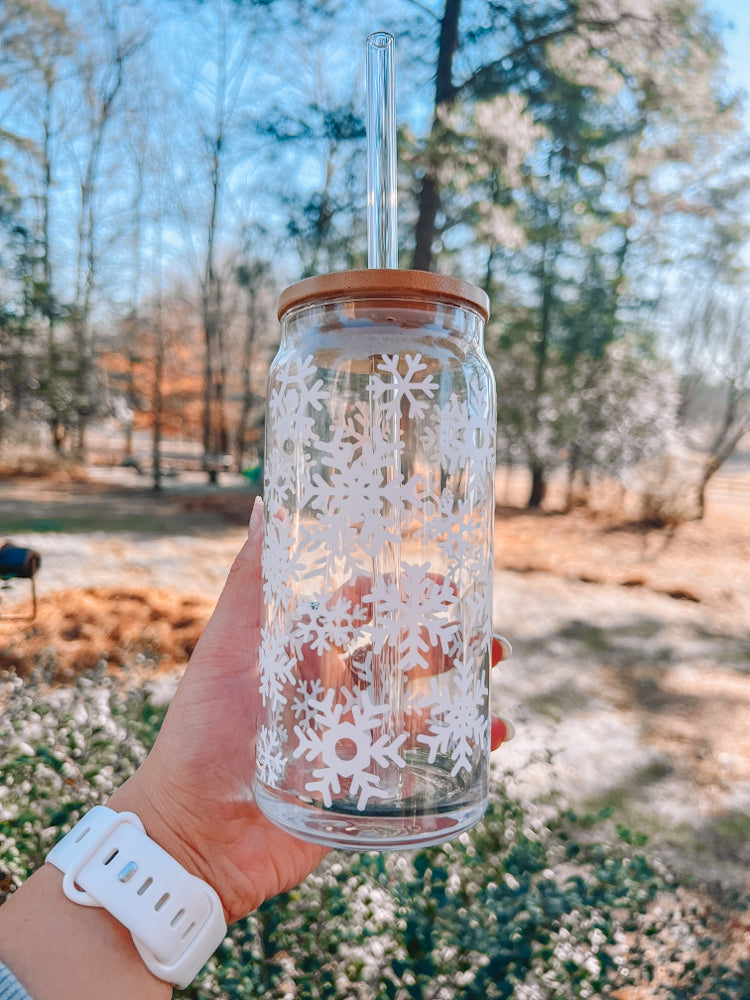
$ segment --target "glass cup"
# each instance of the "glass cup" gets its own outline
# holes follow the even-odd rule
[[[482,349],[488,302],[482,290],[459,280],[424,272],[373,269],[309,278],[288,288],[280,297],[281,344],[269,374],[266,428],[263,559],[265,614],[260,653],[262,709],[257,742],[256,802],[273,822],[297,836],[329,846],[359,850],[418,847],[450,839],[475,824],[486,810],[489,772],[489,682],[492,606],[496,397],[493,374]]]

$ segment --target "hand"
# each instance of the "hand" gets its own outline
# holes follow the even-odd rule
[[[213,615],[194,652],[153,749],[144,765],[111,799],[112,808],[135,811],[143,821],[150,836],[192,872],[214,887],[222,900],[228,922],[239,919],[272,896],[301,882],[322,861],[327,849],[293,838],[269,822],[254,803],[252,793],[255,765],[255,736],[260,699],[258,651],[263,609],[261,566],[262,502],[256,501],[250,521],[248,539],[235,561]],[[504,719],[492,718],[492,750],[512,736],[512,725]],[[508,658],[511,645],[499,637],[492,638],[492,666]]]
[[[263,610],[261,568],[262,502],[256,501],[250,520],[248,538],[233,565],[213,615],[194,652],[153,749],[144,765],[111,799],[112,808],[135,811],[143,821],[150,836],[189,870],[213,886],[222,900],[228,922],[239,919],[272,896],[301,882],[320,862],[327,849],[290,837],[269,822],[253,801],[256,721],[259,707],[258,647]]]
[[[515,734],[515,727],[511,720],[494,714],[491,718],[491,750],[495,751],[504,743],[512,740]],[[507,639],[495,634],[492,639],[491,648],[491,663],[493,668],[508,660],[512,654],[512,648]]]

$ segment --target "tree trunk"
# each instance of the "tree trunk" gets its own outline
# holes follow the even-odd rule
[[[533,411],[532,418],[532,432],[535,437],[540,423],[539,414],[539,405],[545,388],[548,349],[551,327],[552,283],[548,258],[548,245],[544,244],[540,267],[539,277],[541,285],[541,301],[539,339],[536,348],[536,364]],[[529,509],[539,508],[544,498],[546,488],[544,480],[545,468],[541,461],[533,459],[530,464],[532,483],[527,505]]]
[[[431,270],[433,259],[433,245],[437,229],[437,215],[440,204],[440,197],[437,182],[430,176],[426,174],[423,179],[419,195],[419,211],[415,229],[415,247],[412,262],[412,269],[427,271]]]
[[[544,499],[546,491],[545,474],[545,467],[540,463],[535,462],[531,464],[530,469],[532,480],[531,488],[527,505],[528,509],[539,509]]]
[[[453,80],[453,63],[458,44],[458,29],[462,0],[446,0],[440,26],[436,75],[435,105],[431,137],[435,138],[441,129],[439,114],[441,106],[450,104],[455,96],[456,90]],[[415,228],[415,246],[412,261],[412,268],[422,270],[431,270],[433,262],[433,246],[437,232],[437,220],[440,207],[440,190],[436,176],[428,166],[423,177],[418,199],[418,216]]]
[[[204,455],[215,454],[219,451],[217,439],[220,429],[217,425],[216,416],[220,409],[218,405],[221,374],[220,342],[221,308],[220,280],[216,274],[214,258],[222,177],[222,166],[221,153],[223,142],[221,115],[219,112],[216,133],[212,140],[211,191],[211,205],[206,235],[206,255],[202,296],[202,304],[205,339],[205,372],[203,420],[203,445]],[[222,89],[225,84],[222,65]]]
[[[568,465],[568,474],[567,493],[565,505],[566,512],[571,511],[575,505],[575,483],[579,467],[580,449],[577,443],[573,442],[570,447]]]
[[[152,430],[152,464],[153,486],[154,492],[160,492],[162,488],[161,449],[163,429],[164,402],[163,395],[164,362],[165,358],[161,303],[157,303],[157,315],[155,327],[154,350],[154,376],[152,396],[153,425]]]
[[[251,381],[252,363],[258,323],[257,319],[256,298],[255,290],[250,290],[248,296],[246,319],[246,328],[243,348],[242,369],[243,382],[242,403],[237,425],[236,452],[237,469],[241,472],[244,466],[250,413],[255,402],[255,395]]]
[[[715,436],[703,466],[697,489],[697,521],[705,516],[705,493],[711,479],[732,454],[746,433],[750,432],[750,428],[743,421],[737,428],[736,423],[739,400],[739,393],[734,382],[728,388],[727,402],[721,425]]]

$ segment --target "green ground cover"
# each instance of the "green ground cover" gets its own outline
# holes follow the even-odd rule
[[[196,1000],[250,1000],[254,998],[360,998],[366,1000],[510,998],[532,1000],[618,996],[629,985],[653,980],[654,960],[638,941],[658,940],[679,909],[684,939],[676,957],[678,969],[669,988],[650,995],[745,1000],[750,996],[750,962],[726,963],[723,941],[697,909],[686,913],[680,887],[663,867],[649,858],[644,837],[616,822],[609,809],[584,817],[546,805],[526,810],[508,792],[503,775],[496,775],[491,806],[484,821],[471,833],[440,847],[406,853],[353,855],[334,852],[303,885],[266,903],[259,911],[233,927],[217,953],[184,996]],[[125,691],[108,677],[89,674],[70,687],[50,689],[38,681],[7,680],[0,689],[4,706],[0,721],[0,895],[7,895],[38,865],[53,842],[74,823],[82,811],[103,800],[137,768],[157,734],[165,710],[145,688]]]

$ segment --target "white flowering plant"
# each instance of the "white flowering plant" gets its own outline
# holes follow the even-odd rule
[[[97,673],[79,678],[73,686],[50,688],[41,683],[29,683],[13,677],[0,684],[0,770],[4,778],[0,790],[0,899],[14,889],[40,864],[52,844],[70,829],[85,810],[107,799],[118,786],[130,776],[146,756],[164,716],[165,708],[156,706],[142,690],[122,691],[110,677]]]
[[[551,807],[523,807],[509,791],[508,777],[496,773],[492,805],[477,829],[439,847],[408,853],[332,854],[300,887],[266,902],[256,913],[232,926],[220,948],[189,988],[178,995],[195,1000],[337,1000],[344,997],[365,1000],[482,1000],[495,997],[519,1000],[559,1000],[613,996],[625,985],[652,981],[655,963],[637,943],[643,939],[667,949],[671,938],[659,943],[680,905],[679,888],[644,855],[644,838],[614,824],[604,842],[593,836],[607,816],[581,817]],[[52,844],[91,806],[106,799],[141,763],[157,734],[166,710],[156,688],[126,688],[102,674],[93,674],[68,687],[51,688],[39,681],[4,680],[0,685],[0,900],[14,890],[41,862]],[[669,989],[651,996],[744,999],[750,962],[724,963],[719,940],[696,916],[684,934],[701,935],[701,962],[683,954]]]

